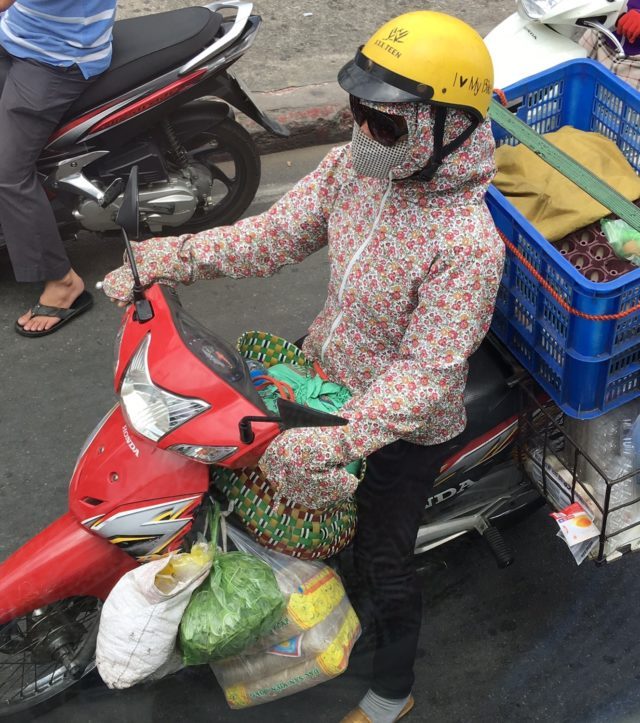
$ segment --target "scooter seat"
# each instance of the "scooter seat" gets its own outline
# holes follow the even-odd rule
[[[469,372],[464,394],[464,400],[467,416],[467,426],[463,433],[453,441],[458,445],[464,445],[499,425],[517,414],[519,406],[519,391],[509,385],[509,380],[515,373],[510,364],[500,353],[488,336],[469,360]]]
[[[189,7],[155,14],[116,21],[113,31],[113,52],[111,65],[74,103],[65,115],[65,120],[72,118],[100,104],[184,63],[214,41],[223,21],[222,16],[203,7]]]
[[[503,396],[508,388],[506,380],[514,374],[513,370],[504,359],[499,356],[495,348],[489,339],[485,339],[476,351],[469,359],[469,371],[464,393],[464,402],[468,414],[475,416],[486,414],[488,402],[495,402]]]

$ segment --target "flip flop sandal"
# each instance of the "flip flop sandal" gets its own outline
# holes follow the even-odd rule
[[[93,297],[86,289],[76,299],[68,309],[43,305],[37,302],[31,309],[32,317],[37,316],[55,317],[61,320],[48,329],[39,331],[33,331],[25,330],[23,326],[16,321],[15,326],[15,331],[19,334],[25,337],[40,337],[48,335],[56,331],[65,324],[86,311],[93,305]]]

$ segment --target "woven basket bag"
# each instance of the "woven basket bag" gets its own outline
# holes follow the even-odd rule
[[[212,475],[213,484],[233,506],[233,511],[244,527],[259,543],[266,547],[300,559],[325,559],[336,554],[350,543],[355,533],[356,523],[356,505],[353,499],[342,500],[322,510],[310,509],[290,502],[284,498],[274,501],[275,492],[261,471],[256,468],[233,470],[214,468]],[[295,344],[266,332],[250,331],[244,333],[237,342],[237,348],[245,358],[259,361],[267,367],[280,363],[309,365],[302,351]]]

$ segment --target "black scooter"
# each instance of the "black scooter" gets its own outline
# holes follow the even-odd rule
[[[134,164],[139,168],[141,222],[144,231],[156,235],[192,232],[218,225],[228,224],[239,218],[253,200],[260,181],[260,159],[252,137],[235,119],[232,106],[275,135],[288,136],[288,130],[262,112],[229,69],[253,44],[261,22],[250,1],[232,0],[117,21],[113,31],[113,57],[109,70],[99,78],[76,100],[52,135],[38,163],[38,171],[52,202],[63,237],[70,237],[82,229],[94,232],[118,231],[116,217],[121,204],[126,180]],[[0,91],[5,78],[0,75]]]

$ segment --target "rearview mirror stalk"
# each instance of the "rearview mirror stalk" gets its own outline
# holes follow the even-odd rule
[[[137,239],[139,235],[138,177],[138,165],[131,167],[130,175],[125,188],[124,197],[116,218],[116,223],[120,225],[126,249],[128,262],[131,268],[134,284],[132,291],[135,309],[135,316],[138,322],[143,323],[150,321],[154,316],[152,307],[145,294],[144,289],[141,283],[129,235],[132,234],[133,241]]]

